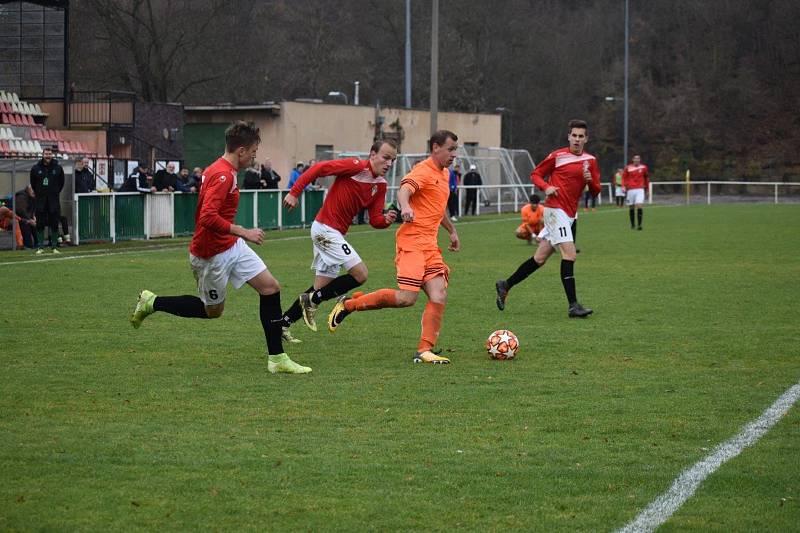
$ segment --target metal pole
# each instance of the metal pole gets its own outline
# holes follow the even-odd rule
[[[16,161],[14,161],[12,166],[11,181],[11,189],[12,199],[11,203],[12,207],[11,227],[12,243],[12,251],[17,249],[16,233],[18,225],[18,222],[16,218],[17,209],[16,202]]]
[[[411,108],[411,9],[410,0],[406,0],[405,6],[406,16],[406,27],[405,56],[405,108]]]
[[[439,0],[432,0],[432,24],[431,47],[431,70],[430,93],[430,129],[431,135],[438,130],[438,28]]]
[[[624,37],[625,39],[624,48],[624,132],[623,149],[624,165],[628,165],[628,135],[629,113],[629,0],[625,0],[625,20]]]
[[[360,82],[358,81],[354,81],[354,104],[352,104],[356,106],[359,105],[359,88]]]

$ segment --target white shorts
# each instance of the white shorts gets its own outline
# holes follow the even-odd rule
[[[622,187],[620,186],[616,186],[615,189],[615,196],[618,197],[624,197],[625,195],[625,193]]]
[[[208,259],[199,258],[190,254],[190,263],[197,282],[199,295],[205,305],[215,305],[225,302],[228,281],[237,289],[268,268],[263,261],[245,242],[242,238],[238,238],[232,247]]]
[[[334,278],[338,276],[341,269],[349,270],[356,265],[362,262],[360,256],[339,231],[315,220],[311,228],[311,234],[314,257],[310,268],[315,270],[317,275],[325,277]]]
[[[645,197],[643,188],[638,188],[636,189],[628,189],[626,197],[626,205],[639,205],[644,204],[644,199]]]
[[[543,219],[544,221],[544,228],[539,234],[539,238],[548,240],[554,246],[566,242],[574,242],[571,226],[574,219],[570,217],[560,208],[551,208],[545,207]]]

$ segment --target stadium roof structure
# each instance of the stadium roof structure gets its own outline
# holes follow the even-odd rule
[[[254,104],[243,104],[225,103],[198,105],[185,105],[183,109],[190,111],[271,111],[276,113],[280,113],[281,105],[278,103],[270,101]]]
[[[26,3],[38,5],[46,7],[51,7],[55,8],[64,9],[68,7],[69,1],[67,0],[25,0]],[[0,0],[0,4],[16,3],[20,0]]]

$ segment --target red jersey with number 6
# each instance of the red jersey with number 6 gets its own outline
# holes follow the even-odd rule
[[[551,186],[558,187],[557,194],[548,196],[544,203],[545,207],[562,209],[569,217],[575,218],[579,200],[584,189],[587,185],[593,197],[600,193],[601,189],[599,168],[595,156],[584,151],[577,155],[572,153],[569,147],[564,147],[551,152],[544,160],[537,165],[531,175],[531,181],[540,189],[544,191]],[[588,169],[591,175],[591,180],[587,183],[584,177],[584,169]],[[543,179],[549,175],[549,183]]]
[[[197,257],[208,259],[232,247],[239,238],[235,235],[230,234],[230,228],[233,223],[237,210],[239,198],[239,193],[236,177],[236,168],[224,158],[220,157],[203,172],[195,217],[195,229],[190,246],[190,253]]]

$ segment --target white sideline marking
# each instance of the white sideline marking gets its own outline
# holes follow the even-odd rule
[[[655,500],[632,521],[618,531],[622,533],[635,532],[651,532],[668,520],[693,494],[700,484],[723,464],[738,455],[745,448],[754,444],[785,415],[800,396],[800,382],[791,387],[755,420],[747,424],[737,435],[717,446],[710,454],[677,477],[669,490],[662,494]]]

